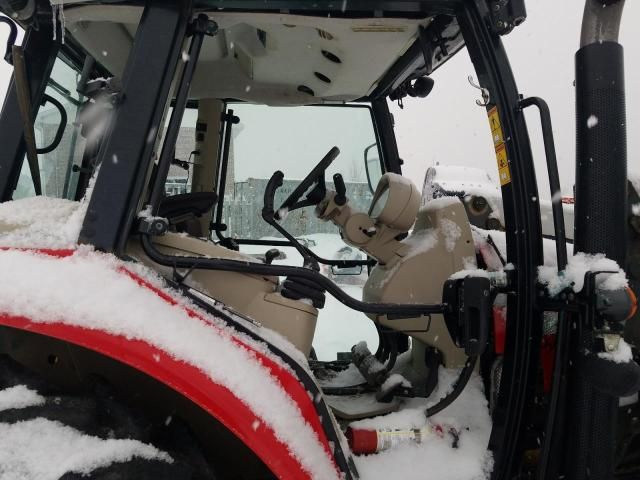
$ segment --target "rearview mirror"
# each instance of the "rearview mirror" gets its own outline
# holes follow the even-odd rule
[[[361,265],[345,267],[340,267],[332,264],[331,268],[331,272],[333,275],[340,276],[345,275],[358,276],[362,274],[363,270],[363,266]]]
[[[334,258],[338,260],[349,261],[360,261],[364,258],[361,252],[354,248],[349,246],[344,246],[335,253]],[[331,274],[335,276],[359,276],[363,271],[363,265],[351,265],[342,267],[333,265],[331,267]]]
[[[377,147],[377,143],[373,143],[365,148],[364,153],[365,170],[370,191],[373,193],[382,175],[382,167],[380,159],[379,151]]]

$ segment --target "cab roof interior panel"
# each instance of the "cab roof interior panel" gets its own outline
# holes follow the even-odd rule
[[[219,25],[218,35],[205,39],[190,93],[191,98],[228,98],[274,105],[288,105],[351,101],[379,94],[397,86],[400,81],[430,72],[433,66],[426,67],[421,53],[415,56],[420,27],[428,30],[436,17],[422,13],[409,18],[376,16],[374,11],[366,18],[321,16],[274,12],[267,13],[214,8],[203,10]],[[115,76],[121,77],[144,7],[130,3],[73,2],[65,0],[64,5],[67,31],[70,36]],[[406,65],[402,70],[392,68],[404,58]],[[454,53],[463,43],[460,35],[457,48],[450,50]],[[251,2],[233,2],[233,6],[246,5]],[[388,83],[390,72],[396,81]],[[414,59],[406,61],[408,55]],[[387,2],[394,5],[401,2]]]

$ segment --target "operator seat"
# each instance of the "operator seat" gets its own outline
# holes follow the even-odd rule
[[[186,233],[192,236],[200,238],[206,235],[202,232],[201,223],[197,219],[211,210],[217,201],[217,194],[213,192],[192,192],[188,193],[174,195],[163,198],[160,203],[158,212],[158,216],[168,219],[171,230],[182,233]]]

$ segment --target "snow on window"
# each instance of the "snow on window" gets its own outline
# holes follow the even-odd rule
[[[44,418],[37,418],[12,424],[0,423],[0,452],[1,478],[6,479],[37,480],[56,480],[67,473],[77,473],[86,475],[99,468],[118,462],[128,461],[135,457],[172,463],[173,459],[167,454],[150,445],[132,439],[103,439],[85,434],[75,429]]]
[[[232,340],[237,333],[212,316],[204,320],[189,315],[181,304],[171,306],[152,291],[141,287],[135,281],[120,270],[125,264],[113,256],[98,253],[82,247],[72,256],[60,259],[22,251],[10,250],[0,251],[0,268],[13,274],[0,277],[0,311],[11,315],[24,316],[36,322],[50,323],[59,322],[145,341],[175,358],[195,366],[204,372],[215,382],[227,388],[253,411],[263,423],[269,426],[277,437],[309,473],[313,479],[334,479],[337,475],[333,463],[311,426],[305,421],[296,403],[284,390],[276,378],[269,374],[251,351],[240,346]],[[155,274],[149,271],[148,278],[154,278]],[[33,288],[35,278],[39,288]],[[256,351],[262,347],[257,343]]]
[[[24,385],[18,385],[0,391],[0,411],[11,409],[27,408],[26,407],[41,405],[45,403],[45,399],[35,391],[30,389]]]

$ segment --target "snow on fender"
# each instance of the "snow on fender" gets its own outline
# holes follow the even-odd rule
[[[53,337],[79,345],[128,364],[175,389],[215,417],[232,431],[264,461],[279,478],[338,479],[340,475],[333,459],[330,446],[312,402],[304,387],[290,369],[258,343],[238,333],[220,320],[199,310],[176,292],[167,289],[157,275],[145,267],[128,264],[113,256],[82,247],[76,250],[39,251],[0,249],[0,269],[11,274],[0,277],[0,324]],[[254,428],[257,420],[261,428]]]

